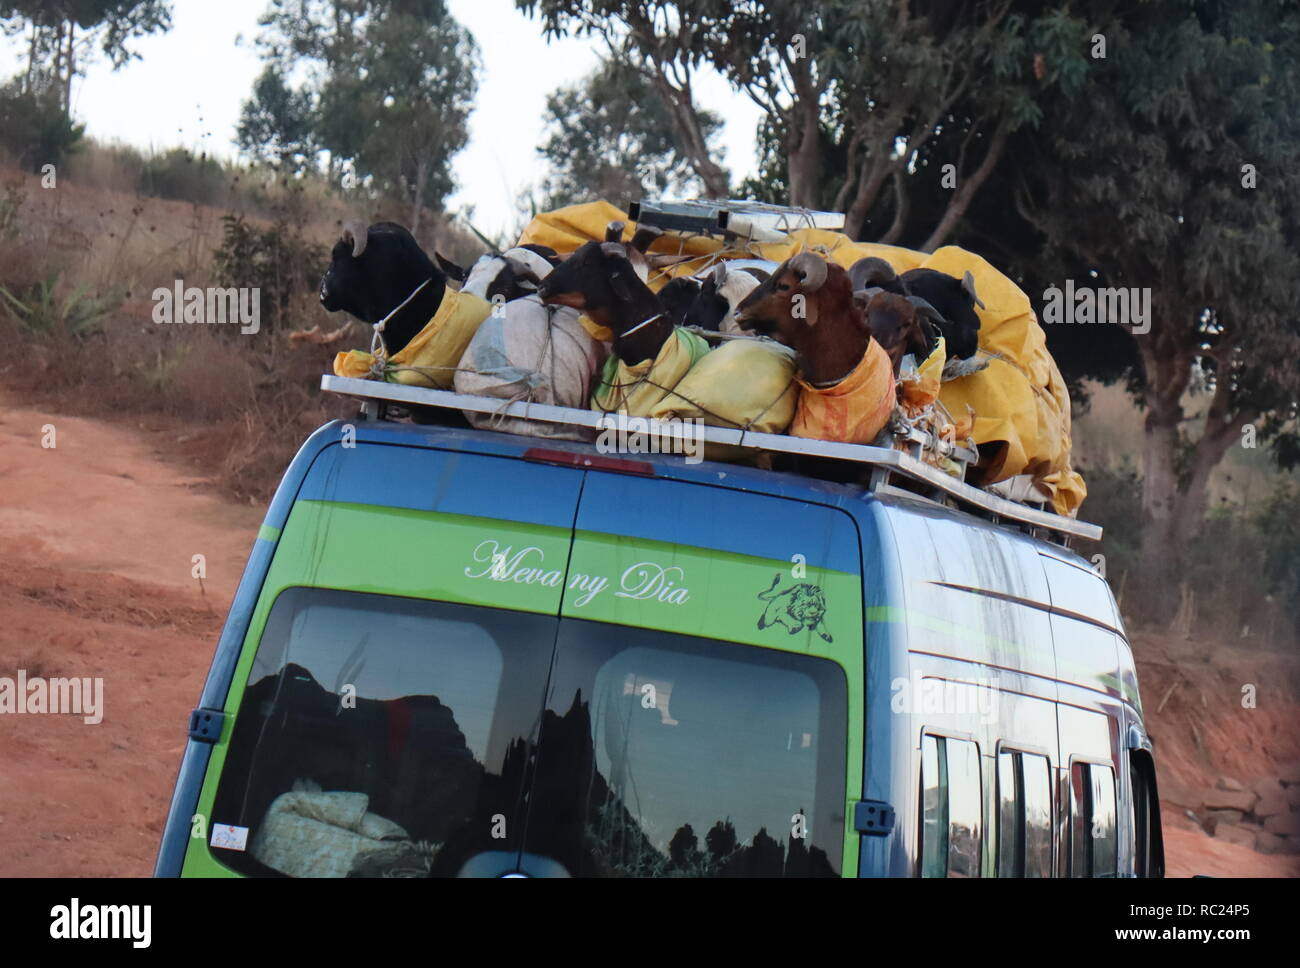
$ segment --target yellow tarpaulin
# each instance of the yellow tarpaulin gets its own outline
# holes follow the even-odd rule
[[[972,273],[977,291],[986,308],[976,310],[981,320],[979,348],[999,356],[985,370],[942,384],[939,399],[960,424],[969,407],[975,410],[973,436],[988,464],[987,479],[992,482],[1028,473],[1051,496],[1057,513],[1073,515],[1086,495],[1085,482],[1070,465],[1071,421],[1069,401],[1062,377],[1046,348],[1045,335],[1034,314],[1029,298],[1015,283],[976,254],[951,245],[930,254],[887,245],[854,242],[841,233],[817,229],[802,229],[791,232],[783,242],[750,244],[746,250],[727,250],[720,239],[666,235],[655,242],[650,251],[690,255],[696,258],[652,277],[651,288],[659,289],[670,276],[693,274],[719,258],[755,257],[780,262],[800,251],[813,250],[847,268],[863,256],[884,258],[899,273],[915,268],[933,268],[960,278],[967,269]],[[564,208],[534,217],[519,243],[539,243],[566,254],[587,241],[603,239],[607,222],[627,219],[627,215],[605,201]],[[635,226],[628,222],[623,240],[631,240]]]
[[[441,389],[452,390],[455,371],[476,330],[491,311],[491,304],[477,296],[452,290],[448,286],[433,318],[403,349],[389,359],[385,372],[386,381]],[[370,375],[376,359],[369,352],[354,350],[337,354],[334,363],[334,374],[343,377],[365,378]]]

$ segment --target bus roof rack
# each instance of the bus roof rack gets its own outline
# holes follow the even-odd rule
[[[632,222],[690,235],[719,236],[757,242],[779,242],[785,240],[787,233],[803,228],[842,230],[845,224],[845,214],[777,205],[748,200],[687,200],[643,199],[629,206],[629,218]]]
[[[665,422],[654,428],[662,437],[682,439],[689,433],[695,440],[772,452],[830,458],[870,467],[868,489],[881,494],[903,494],[966,510],[996,521],[1014,522],[1046,537],[1101,539],[1101,527],[1057,514],[1033,501],[1017,501],[969,484],[922,460],[917,454],[927,447],[965,467],[974,455],[968,450],[940,441],[927,433],[913,429],[904,436],[910,452],[883,446],[850,444],[728,428],[705,426],[701,433],[688,424]],[[644,422],[624,415],[520,401],[515,402],[394,383],[324,375],[320,389],[358,399],[366,416],[381,420],[390,404],[402,407],[426,407],[512,417],[597,431],[603,429],[636,433],[644,430]]]

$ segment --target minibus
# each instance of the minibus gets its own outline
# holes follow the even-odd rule
[[[1155,772],[1131,650],[1113,595],[1095,567],[1067,546],[1100,530],[966,485],[895,449],[831,445],[872,466],[861,484],[664,453],[608,453],[596,444],[384,419],[414,395],[472,408],[472,397],[326,376],[327,387],[365,398],[367,419],[329,422],[307,440],[287,470],[257,536],[190,725],[156,866],[157,876],[530,876],[1159,877],[1164,866]]]

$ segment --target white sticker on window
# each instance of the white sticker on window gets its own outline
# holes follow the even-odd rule
[[[210,844],[214,848],[219,848],[240,851],[245,851],[247,847],[248,827],[217,824],[213,826]]]

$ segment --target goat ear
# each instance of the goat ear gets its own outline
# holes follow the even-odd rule
[[[728,274],[728,268],[725,260],[719,262],[714,268],[712,274],[712,278],[716,286],[721,287],[726,281]]]
[[[975,304],[981,309],[986,309],[985,305],[976,293],[974,277],[970,270],[966,270],[963,277],[961,285],[963,291],[967,293]]]
[[[459,282],[463,282],[467,279],[468,273],[464,268],[453,262],[447,259],[435,250],[434,254],[437,264],[447,276]]]
[[[645,254],[651,245],[663,234],[663,230],[654,226],[638,225],[630,244],[635,249]]]
[[[938,335],[942,333],[942,326],[947,322],[933,305],[920,297],[910,296],[906,298],[915,306],[915,315],[921,326],[927,341],[932,344],[937,342]]]
[[[606,242],[620,242],[627,223],[616,220],[608,223],[606,228],[605,239]]]
[[[698,257],[685,254],[681,255],[676,255],[653,253],[644,255],[648,265],[653,268],[660,269],[675,266],[687,262],[693,261]]]

